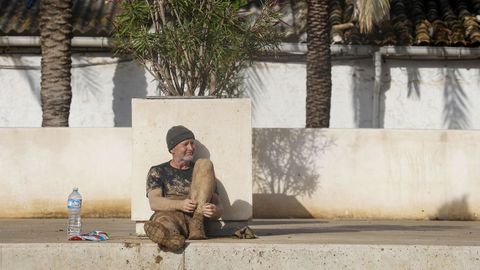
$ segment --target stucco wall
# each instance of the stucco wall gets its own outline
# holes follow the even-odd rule
[[[353,129],[253,129],[253,215],[258,218],[265,217],[367,218],[380,219],[477,219],[480,212],[480,186],[478,182],[480,171],[480,133],[476,131],[433,131]],[[78,186],[84,199],[84,216],[130,216],[130,200],[132,190],[141,190],[135,194],[137,202],[144,200],[144,172],[135,181],[131,181],[133,156],[132,149],[132,130],[127,128],[43,128],[0,128],[0,217],[61,217],[66,215],[66,199],[73,186]],[[226,188],[236,188],[239,179],[225,179],[233,182],[224,184]],[[218,170],[223,180],[225,165],[219,166]],[[212,150],[212,158],[217,159],[217,152]],[[199,132],[201,140],[207,133]],[[137,183],[137,188],[132,187],[132,183]]]
[[[475,131],[433,131],[361,129],[254,129],[254,216],[269,217],[363,218],[410,219],[461,219],[468,220],[477,219],[480,212],[480,186],[478,182],[480,174],[480,133]]]
[[[423,61],[393,60],[387,60],[383,72],[383,83],[380,108],[380,126],[387,128],[393,128],[436,129],[440,128],[451,129],[480,129],[480,118],[475,116],[480,115],[480,64],[479,60]]]
[[[480,113],[480,93],[478,86],[480,82],[480,62],[472,60],[439,61],[425,60],[396,60],[385,58],[383,62],[379,108],[379,127],[392,128],[433,129],[480,129],[480,118],[474,116]],[[156,84],[150,74],[130,61],[123,61],[105,54],[73,54],[72,82],[73,96],[70,123],[72,127],[124,127],[131,126],[131,99],[157,95]],[[277,62],[256,62],[245,74],[244,96],[252,98],[252,126],[256,128],[301,128],[305,126],[306,70],[305,61],[297,57],[291,59],[287,57]],[[374,69],[371,57],[360,56],[349,60],[334,57],[332,71],[332,93],[331,128],[372,128]],[[0,127],[38,127],[41,123],[41,111],[39,94],[40,84],[40,56],[0,55]]]
[[[131,128],[0,128],[0,217],[62,217],[67,215],[66,200],[73,187],[78,187],[84,201],[82,212],[85,217],[130,217],[130,183],[132,158],[131,135]]]
[[[70,127],[131,127],[131,98],[143,98],[149,95],[157,95],[156,84],[150,74],[131,61],[125,61],[104,53],[77,54],[72,55],[72,90],[73,94],[71,107],[70,122]],[[41,57],[37,55],[25,55],[16,54],[12,55],[0,55],[0,127],[41,127],[42,114],[40,100],[40,63]]]
[[[436,60],[397,60],[385,58],[383,62],[379,103],[379,127],[413,129],[480,129],[480,118],[474,117],[480,113],[480,92],[478,86],[480,82],[480,63],[475,60],[444,61]],[[306,64],[301,62],[295,63],[264,63],[255,64],[248,72],[246,78],[246,94],[253,99],[253,126],[258,128],[267,127],[292,128],[305,126]],[[373,115],[374,64],[371,58],[362,57],[361,59],[349,60],[333,59],[332,64],[332,98],[330,128],[371,128]]]

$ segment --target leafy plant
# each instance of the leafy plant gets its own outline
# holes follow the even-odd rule
[[[280,39],[278,32],[272,30],[274,25],[278,20],[278,15],[273,11],[271,3],[267,3],[257,12],[239,12],[239,6],[245,1],[207,0],[130,0],[123,3],[123,11],[115,20],[114,36],[117,52],[129,54],[145,66],[148,71],[160,82],[159,87],[163,95],[174,96],[225,96],[229,97],[238,95],[241,78],[241,71],[250,64],[252,58],[262,52],[276,49]]]

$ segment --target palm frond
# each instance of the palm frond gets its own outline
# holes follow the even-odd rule
[[[361,33],[371,32],[373,28],[373,25],[378,23],[385,19],[389,15],[390,9],[390,0],[356,0],[357,4],[356,6],[358,14],[358,20]]]

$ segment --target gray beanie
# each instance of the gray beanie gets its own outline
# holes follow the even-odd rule
[[[177,126],[174,126],[168,130],[166,137],[167,146],[169,151],[171,151],[176,145],[185,140],[190,139],[195,139],[195,137],[192,131],[181,125]]]

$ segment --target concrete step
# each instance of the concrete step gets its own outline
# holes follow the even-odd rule
[[[156,245],[149,243],[133,244],[107,243],[30,243],[28,244],[0,244],[0,263],[1,269],[115,269],[480,269],[480,248],[476,246],[395,245],[360,245],[338,244],[279,244],[223,243],[192,243],[181,253],[177,254],[160,251]]]
[[[144,238],[134,236],[135,224],[128,220],[95,219],[84,221],[86,230],[100,229],[110,231],[112,238],[104,242],[67,242],[63,230],[64,220],[0,220],[0,269],[177,269],[480,269],[480,222],[402,221],[342,221],[320,220],[256,220],[250,225],[259,235],[258,239],[241,240],[228,237],[211,239],[203,241],[190,241],[184,251],[176,254],[161,251],[155,244]]]

